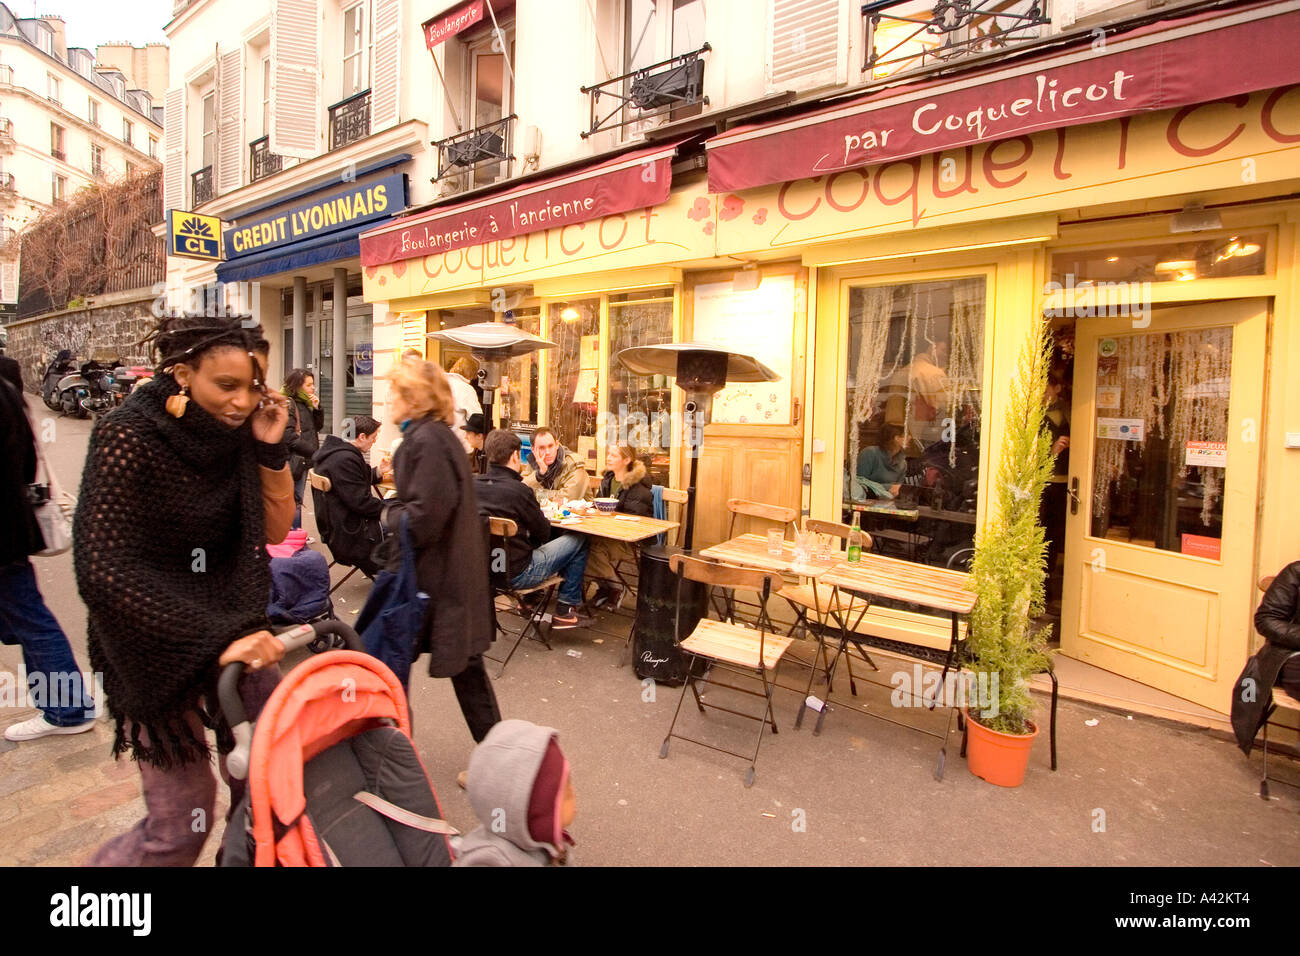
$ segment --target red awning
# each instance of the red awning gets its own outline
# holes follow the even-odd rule
[[[974,74],[889,90],[792,119],[734,129],[707,140],[709,190],[714,193],[732,192],[1037,132],[1207,102],[1300,82],[1300,2],[1293,0],[1158,23],[1099,43],[1084,37],[1081,46]]]
[[[595,165],[532,182],[489,196],[396,219],[360,235],[361,265],[372,266],[452,250],[660,204],[668,198],[671,185],[671,160],[683,139],[666,144],[620,155]]]
[[[442,15],[434,17],[422,24],[427,47],[431,51],[442,42],[482,21],[485,16],[486,9],[484,0],[471,0]]]

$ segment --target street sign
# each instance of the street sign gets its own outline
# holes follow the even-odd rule
[[[168,230],[168,255],[219,261],[223,259],[222,248],[222,223],[219,217],[205,215],[187,211],[173,209],[169,211]]]

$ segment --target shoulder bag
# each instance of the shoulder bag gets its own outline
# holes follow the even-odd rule
[[[43,550],[36,552],[36,556],[56,556],[69,550],[72,544],[72,532],[71,507],[68,497],[62,491],[40,448],[40,442],[35,443],[40,468],[45,472],[45,483],[36,482],[28,486],[29,496],[32,502],[34,515],[40,528],[45,546]]]

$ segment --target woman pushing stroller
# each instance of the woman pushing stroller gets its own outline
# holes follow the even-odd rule
[[[218,667],[237,660],[247,664],[241,692],[251,713],[257,711],[277,681],[275,669],[261,670],[281,658],[284,646],[267,630],[266,606],[270,585],[266,544],[284,540],[294,516],[293,484],[283,443],[288,401],[265,387],[268,345],[258,328],[245,328],[238,319],[169,316],[163,319],[148,339],[158,358],[156,376],[97,424],[90,442],[76,518],[74,560],[79,591],[88,609],[88,646],[93,668],[103,674],[107,708],[115,723],[114,754],[130,752],[139,765],[147,814],[132,830],[105,843],[91,861],[94,866],[193,865],[211,829],[216,790],[205,729],[215,730],[221,754],[234,743],[216,705]],[[232,782],[232,805],[240,798]]]

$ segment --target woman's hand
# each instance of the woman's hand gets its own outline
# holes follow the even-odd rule
[[[1056,440],[1052,447],[1051,452],[1054,457],[1059,455],[1063,451],[1069,448],[1070,440],[1068,436],[1062,436]]]
[[[262,630],[238,639],[228,646],[219,659],[219,665],[224,666],[237,661],[242,661],[250,670],[258,670],[283,658],[285,651],[283,643],[268,631]]]
[[[271,393],[266,393],[251,418],[254,437],[259,441],[270,444],[279,444],[282,440],[288,420],[288,399],[284,396]]]

